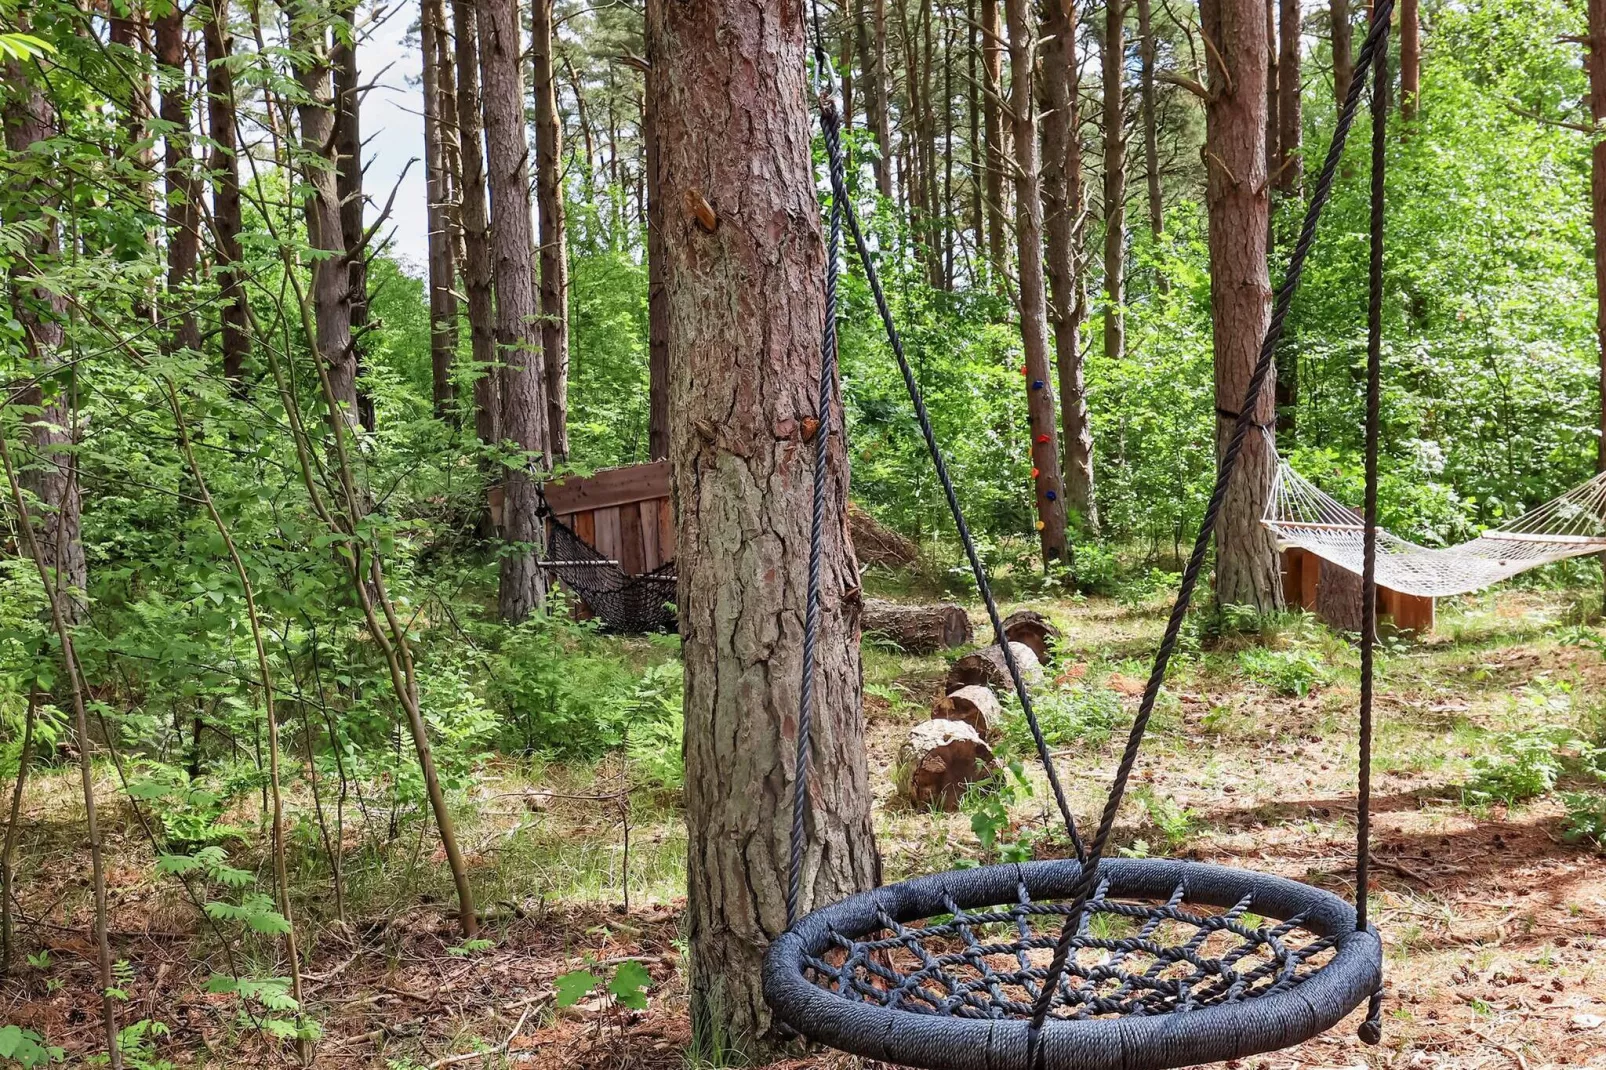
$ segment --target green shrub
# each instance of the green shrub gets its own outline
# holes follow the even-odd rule
[[[1122,716],[1121,698],[1111,689],[1090,685],[1073,685],[1044,690],[1034,695],[1033,708],[1046,741],[1050,747],[1064,747],[1078,742],[1093,744],[1103,743]],[[1023,755],[1035,754],[1035,747],[1026,718],[1018,712],[1006,721],[1004,733],[1008,753]],[[1014,708],[1018,711],[1018,699]]]
[[[1271,649],[1263,647],[1251,647],[1240,652],[1238,657],[1240,668],[1248,679],[1271,689],[1280,695],[1304,697],[1317,687],[1329,681],[1329,671],[1315,652],[1304,648]]]
[[[1506,734],[1496,738],[1495,753],[1476,756],[1473,762],[1474,777],[1464,790],[1465,798],[1474,803],[1500,802],[1509,806],[1536,798],[1553,790],[1565,767],[1564,751],[1589,749],[1568,728],[1547,726],[1518,733]]]
[[[1570,843],[1589,842],[1606,849],[1606,793],[1592,792],[1569,792],[1563,794],[1562,798],[1567,810],[1563,828],[1563,838]]]

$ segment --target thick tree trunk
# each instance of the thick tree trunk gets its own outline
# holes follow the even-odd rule
[[[1006,171],[1002,98],[1003,31],[999,18],[998,0],[980,0],[983,43],[984,105],[984,123],[986,143],[986,165],[987,239],[988,261],[995,285],[1004,280],[1006,269],[1006,238],[1004,176]]]
[[[665,202],[661,182],[657,139],[658,81],[653,65],[657,59],[650,53],[654,43],[650,37],[645,43],[649,51],[647,68],[644,74],[644,109],[643,128],[647,232],[646,247],[648,274],[649,460],[661,460],[669,457],[671,415],[669,406],[668,309],[665,285],[665,267],[667,252],[664,246]],[[648,7],[653,8],[663,0],[647,0]],[[872,83],[867,89],[867,98],[874,100]],[[649,13],[648,21],[656,21],[656,14]]]
[[[1103,179],[1105,297],[1103,347],[1106,360],[1119,361],[1125,353],[1125,220],[1126,164],[1124,67],[1125,63],[1124,0],[1106,0],[1105,34],[1102,51],[1103,131],[1104,174]]]
[[[234,80],[229,61],[232,51],[228,0],[209,0],[199,8],[204,18],[203,39],[207,66],[208,130],[214,146],[209,163],[212,191],[212,226],[217,264],[216,273],[222,304],[220,316],[224,376],[239,389],[243,382],[244,366],[251,348],[243,273],[241,237],[243,226]]]
[[[329,416],[353,422],[359,418],[349,272],[347,268],[340,196],[336,175],[335,106],[330,74],[327,14],[320,6],[302,0],[289,8],[290,42],[297,55],[296,78],[304,95],[297,108],[300,130],[300,169],[309,191],[305,208],[309,245],[325,254],[312,263],[312,301],[314,308],[316,358],[326,366],[336,403],[343,411]]]
[[[567,404],[569,363],[568,312],[568,276],[564,196],[562,186],[562,132],[557,108],[555,72],[553,63],[554,23],[554,0],[532,0],[532,63],[537,172],[536,184],[540,223],[540,285],[541,329],[551,461],[560,463],[568,458]]]
[[[1094,490],[1093,445],[1087,404],[1081,331],[1084,300],[1080,270],[1081,157],[1077,44],[1074,34],[1077,21],[1075,0],[1045,0],[1043,9],[1042,104],[1042,196],[1047,243],[1046,273],[1048,278],[1064,450],[1062,476],[1068,510],[1074,510],[1080,524],[1089,531],[1097,531],[1098,520]]]
[[[876,599],[866,600],[863,615],[863,629],[866,634],[874,634],[889,640],[907,653],[926,654],[947,650],[967,644],[973,639],[973,630],[964,608],[955,604],[909,605]]]
[[[67,300],[49,288],[27,282],[34,271],[19,264],[12,267],[12,314],[21,326],[22,347],[28,362],[28,381],[14,396],[14,403],[28,415],[21,435],[28,457],[18,476],[21,487],[34,496],[37,543],[44,567],[53,578],[67,622],[76,622],[84,607],[83,592],[87,585],[87,567],[81,537],[81,498],[73,449],[76,426],[75,376],[63,373]],[[10,91],[4,117],[6,145],[13,154],[27,153],[57,135],[57,116],[53,105],[18,61],[8,60],[3,68]],[[54,214],[37,216],[45,224],[26,239],[29,259],[43,270],[60,257],[61,247]],[[24,178],[19,203],[29,203],[30,186],[43,206],[50,195],[48,186],[31,176]]]
[[[1012,75],[1011,102],[1015,163],[1016,234],[1018,245],[1019,312],[1022,330],[1025,379],[1037,525],[1045,563],[1066,559],[1066,506],[1059,466],[1058,416],[1048,352],[1043,253],[1043,212],[1033,67],[1037,43],[1034,25],[1029,21],[1027,0],[1006,0]]]
[[[958,721],[968,724],[984,741],[990,743],[996,740],[1001,733],[1003,721],[1003,706],[993,691],[984,686],[972,685],[958,690],[938,700],[932,711],[932,719]]]
[[[1280,101],[1280,51],[1277,21],[1280,0],[1265,0],[1265,39],[1267,43],[1266,114],[1266,132],[1264,140],[1267,172],[1275,186],[1277,172],[1280,162],[1280,123],[1279,119]],[[1268,243],[1276,240],[1273,232],[1268,227]]]
[[[494,329],[493,272],[486,198],[486,183],[479,70],[478,19],[474,0],[452,0],[454,31],[456,92],[460,178],[457,197],[464,252],[462,274],[468,309],[472,358],[474,362],[474,400],[476,435],[482,443],[501,442],[501,395]]]
[[[1048,665],[1053,659],[1055,651],[1063,637],[1059,629],[1048,619],[1036,611],[1024,609],[1012,613],[1001,622],[1008,642],[1022,644],[1029,647],[1042,665]]]
[[[366,366],[365,357],[368,328],[367,250],[363,246],[364,222],[364,199],[359,73],[357,47],[356,9],[352,6],[339,16],[346,23],[331,54],[335,98],[334,145],[337,161],[336,187],[339,198],[340,229],[347,284],[352,372],[359,384]],[[371,432],[375,426],[374,401],[356,384],[357,413],[361,426]]]
[[[501,436],[536,458],[537,468],[550,468],[544,364],[540,347],[534,264],[534,239],[529,200],[529,148],[525,132],[524,99],[520,69],[521,35],[517,0],[485,0],[479,6],[478,28],[483,88],[483,113],[488,163],[496,303],[496,340],[501,362]],[[537,563],[542,539],[537,491],[527,464],[514,463],[504,472],[504,537],[509,545],[502,558],[499,597],[500,614],[507,620],[521,620],[545,604],[546,581]]]
[[[1164,211],[1158,150],[1158,122],[1156,84],[1157,51],[1152,22],[1151,0],[1136,0],[1140,45],[1140,100],[1144,137],[1144,155],[1148,214],[1151,233],[1157,238],[1164,232]]]
[[[165,220],[167,239],[167,297],[165,310],[167,343],[172,349],[199,352],[201,345],[199,321],[193,310],[196,296],[188,291],[193,284],[200,253],[200,215],[201,187],[191,149],[191,104],[187,91],[189,77],[182,12],[176,8],[154,22],[158,74],[160,119],[170,127],[164,136]]]
[[[1235,413],[1243,400],[1268,322],[1271,295],[1266,256],[1269,199],[1266,184],[1265,125],[1267,58],[1264,0],[1204,0],[1201,10],[1203,32],[1217,45],[1210,64],[1211,99],[1207,105],[1207,190],[1218,456],[1230,437],[1234,420],[1221,413]],[[1262,610],[1281,609],[1282,597],[1278,558],[1272,537],[1260,522],[1275,470],[1269,448],[1261,434],[1248,436],[1217,524],[1217,597],[1222,604],[1252,605]],[[1271,383],[1256,403],[1251,417],[1259,424],[1269,424],[1275,416]]]
[[[1349,0],[1329,0],[1332,61],[1335,96],[1338,105],[1342,106],[1353,77],[1352,44],[1352,32]]]
[[[446,138],[455,136],[455,116],[446,117],[440,84],[443,67],[444,10],[442,0],[423,0],[421,7],[423,117],[424,121],[428,244],[428,273],[432,394],[434,413],[439,419],[449,416],[454,396],[453,367],[457,343],[456,265],[451,230],[448,220],[450,192],[448,179]]]
[[[769,0],[658,4],[650,27],[660,107],[657,125],[660,174],[666,196],[666,276],[673,417],[671,455],[685,677],[686,815],[689,841],[688,908],[694,1045],[723,1040],[756,1060],[774,1037],[758,978],[767,942],[784,929],[791,799],[815,447],[805,425],[817,412],[824,259],[816,201],[802,21],[776,15]],[[860,693],[858,574],[846,528],[848,463],[836,401],[826,445],[827,491],[808,823],[799,904],[806,911],[877,884],[880,869],[872,831]]]
[[[1421,59],[1420,19],[1418,0],[1400,0],[1398,12],[1400,33],[1400,89],[1402,117],[1408,121],[1415,119],[1419,110]]]
[[[950,667],[944,681],[943,694],[951,694],[965,687],[984,686],[1001,693],[1013,692],[1013,682],[1000,647],[995,644],[975,651],[956,660]],[[1031,647],[1021,643],[1011,643],[1011,652],[1025,684],[1029,687],[1036,687],[1044,680],[1044,672]]]
[[[993,772],[993,755],[989,746],[968,722],[948,720],[932,720],[914,725],[901,747],[894,775],[899,795],[915,808],[955,811],[970,785]]]
[[[1301,197],[1302,185],[1301,149],[1302,133],[1302,96],[1301,92],[1302,64],[1302,15],[1301,0],[1279,0],[1280,12],[1278,103],[1278,170],[1276,176],[1276,186],[1285,195],[1296,198]]]

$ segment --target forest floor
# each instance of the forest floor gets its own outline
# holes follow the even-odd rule
[[[1247,1068],[1395,1067],[1456,1069],[1606,1066],[1606,857],[1563,840],[1558,790],[1509,806],[1477,794],[1477,755],[1521,753],[1533,730],[1553,724],[1598,742],[1606,730],[1606,655],[1560,642],[1575,602],[1563,593],[1515,590],[1449,604],[1432,639],[1390,643],[1381,659],[1374,793],[1375,919],[1385,938],[1387,989],[1383,1045],[1361,1046],[1352,1020],[1302,1047],[1242,1062]],[[534,1067],[538,1070],[681,1070],[690,1064],[683,933],[684,832],[671,798],[641,792],[621,809],[617,762],[573,767],[494,765],[463,808],[464,838],[491,921],[487,947],[461,948],[432,842],[420,832],[392,868],[348,890],[371,923],[322,924],[307,955],[306,1001],[323,1028],[314,1065],[332,1068]],[[1354,824],[1355,653],[1343,640],[1310,623],[1291,623],[1269,643],[1219,640],[1174,670],[1117,837],[1127,852],[1168,854],[1268,871],[1350,895]],[[159,875],[127,807],[106,806],[115,952],[124,961],[125,1019],[161,1022],[168,1034],[151,1036],[147,1057],[199,1068],[291,1064],[287,1050],[242,1022],[231,996],[202,991],[218,956],[193,908]],[[24,805],[25,847],[39,863],[19,890],[25,943],[47,955],[0,985],[0,1021],[34,1028],[71,1052],[88,1050],[97,1028],[84,881],[75,787],[66,774],[37,777]],[[1052,670],[1059,699],[1043,703],[1060,734],[1057,756],[1077,814],[1096,814],[1162,623],[1163,602],[1037,602],[1067,633]],[[870,760],[880,849],[889,881],[986,857],[966,815],[913,811],[896,804],[890,774],[900,740],[936,697],[944,659],[901,656],[870,644],[865,659]],[[650,981],[646,1011],[624,1010],[602,995],[561,1011],[553,1007],[554,978],[583,967],[605,978],[627,961],[643,966]],[[1042,826],[1042,792],[1012,804],[1010,836],[1030,836]],[[846,1056],[813,1052],[781,1065],[798,1069],[854,1065]]]

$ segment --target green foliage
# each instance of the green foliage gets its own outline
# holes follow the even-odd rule
[[[64,1058],[64,1051],[61,1047],[50,1045],[36,1032],[10,1024],[0,1026],[0,1065],[13,1065],[29,1070]]]
[[[1329,680],[1329,670],[1326,663],[1316,651],[1300,646],[1279,649],[1256,646],[1245,649],[1238,654],[1239,665],[1245,677],[1282,695],[1303,697]]]
[[[1033,694],[1033,709],[1045,740],[1052,749],[1078,744],[1097,745],[1106,739],[1123,714],[1120,696],[1110,689],[1092,684],[1077,683],[1044,688]],[[1035,744],[1025,718],[1019,711],[1018,699],[1011,699],[1012,712],[1004,724],[1004,739],[1009,754],[1035,755]]]
[[[1567,812],[1563,828],[1563,838],[1571,843],[1590,842],[1599,847],[1606,847],[1606,792],[1563,792],[1562,800]]]
[[[1536,798],[1553,790],[1567,763],[1567,751],[1577,754],[1589,748],[1568,728],[1548,726],[1498,736],[1494,741],[1494,752],[1477,755],[1473,761],[1473,778],[1464,790],[1465,798],[1474,803],[1498,802],[1509,806]]]
[[[604,983],[604,977],[587,969],[570,971],[555,978],[554,983],[556,1005],[561,1008],[573,1007],[591,993],[599,991],[607,996],[613,1005],[633,1010],[645,1010],[647,1006],[647,992],[653,981],[643,965],[636,960],[626,960],[619,963]]]

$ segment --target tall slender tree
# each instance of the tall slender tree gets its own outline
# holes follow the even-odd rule
[[[442,0],[422,0],[421,11],[422,82],[426,184],[426,209],[432,396],[435,415],[445,418],[451,411],[453,399],[453,367],[457,344],[458,305],[455,288],[456,280],[455,250],[449,221],[450,203],[447,139],[456,137],[456,117],[447,118],[441,83],[444,67],[443,59],[444,13]]]
[[[995,282],[1004,279],[1006,264],[1006,239],[1004,178],[1006,153],[1002,101],[1003,86],[1002,67],[1004,40],[999,18],[998,0],[980,0],[983,59],[984,122],[986,143],[986,182],[988,262]]]
[[[1421,67],[1421,34],[1419,4],[1417,0],[1400,0],[1398,11],[1400,39],[1400,92],[1402,117],[1408,121],[1415,119],[1419,110]]]
[[[1274,185],[1280,160],[1280,124],[1279,120],[1280,92],[1279,76],[1280,62],[1280,50],[1277,24],[1280,0],[1265,0],[1265,39],[1267,43],[1267,70],[1266,133],[1264,141],[1268,173]],[[1272,230],[1268,227],[1268,241],[1276,240]]]
[[[874,166],[878,191],[881,196],[890,199],[894,193],[892,177],[893,165],[891,127],[889,45],[888,41],[886,0],[871,0],[873,7],[873,51],[867,89],[872,94],[869,117],[878,150]]]
[[[540,224],[540,285],[541,333],[548,414],[549,456],[555,463],[568,459],[567,405],[569,365],[567,244],[562,173],[562,131],[558,108],[553,52],[555,39],[554,0],[532,0],[532,64],[537,173],[536,187]]]
[[[758,979],[764,949],[785,927],[791,805],[816,433],[828,429],[818,460],[827,467],[808,814],[798,904],[805,911],[879,883],[862,720],[857,564],[846,531],[849,473],[838,397],[818,414],[824,259],[816,200],[801,19],[775,19],[772,0],[655,3],[649,33],[660,107],[656,127],[662,186],[678,195],[665,207],[672,411],[671,461],[685,677],[685,796],[689,851],[687,915],[693,1043],[760,1058],[774,1037]]]
[[[1337,103],[1341,106],[1353,77],[1351,12],[1349,0],[1329,0],[1329,10],[1334,90]]]
[[[1144,140],[1144,155],[1148,216],[1151,234],[1158,238],[1164,231],[1164,210],[1158,148],[1159,119],[1156,86],[1157,49],[1151,9],[1151,0],[1136,0],[1140,48],[1140,102]]]
[[[531,470],[544,471],[551,467],[545,368],[540,343],[534,260],[534,238],[529,199],[529,147],[526,135],[520,59],[523,46],[517,0],[482,0],[477,9],[482,82],[482,102],[489,180],[497,345],[501,366],[501,435],[528,454],[530,462],[509,465],[504,472],[504,538],[509,545],[501,560],[499,608],[504,619],[521,620],[545,604],[546,582],[538,563],[543,534],[538,514],[539,498]]]
[[[660,175],[659,150],[657,141],[658,77],[654,70],[653,37],[648,34],[645,43],[649,55],[642,65],[644,95],[642,123],[645,210],[647,223],[646,250],[648,273],[648,328],[649,406],[648,450],[651,461],[669,458],[671,417],[669,403],[668,307],[665,280],[667,251],[664,246],[665,204]],[[646,21],[650,26],[659,19],[655,8],[663,0],[646,0]],[[872,83],[866,87],[867,107],[874,96]]]
[[[1076,0],[1045,0],[1042,7],[1042,98],[1042,197],[1047,244],[1046,274],[1048,278],[1064,450],[1062,477],[1068,509],[1074,510],[1086,530],[1097,531],[1098,519],[1094,492],[1093,447],[1086,393],[1081,331],[1085,300],[1081,277],[1080,214],[1082,176]]]
[[[362,161],[361,106],[362,88],[359,84],[357,5],[353,2],[338,11],[333,23],[333,48],[331,53],[334,99],[333,145],[336,163],[336,188],[339,201],[341,260],[346,275],[352,373],[358,379],[354,387],[359,423],[370,432],[375,428],[374,400],[360,387],[368,344],[368,253],[364,241],[364,169]]]
[[[190,292],[199,260],[201,187],[192,151],[192,110],[188,90],[189,75],[182,8],[174,6],[154,21],[160,114],[164,131],[165,226],[167,237],[167,298],[164,311],[168,328],[165,335],[173,349],[201,350],[201,331]]]
[[[1302,130],[1302,15],[1301,0],[1279,0],[1278,118],[1279,122],[1276,186],[1286,196],[1299,198],[1302,188],[1301,148]]]
[[[493,299],[493,258],[490,245],[479,68],[478,23],[475,0],[452,0],[458,140],[460,170],[457,186],[458,225],[464,245],[462,275],[468,310],[472,358],[474,362],[474,405],[476,434],[482,443],[501,442],[501,397]]]
[[[208,0],[199,7],[203,20],[203,44],[206,66],[208,133],[213,146],[208,167],[212,193],[211,225],[217,280],[221,297],[220,334],[223,374],[238,389],[242,387],[246,361],[251,350],[241,237],[243,223],[234,74],[231,63],[233,48],[229,0]]]
[[[1249,383],[1269,319],[1271,293],[1266,248],[1269,213],[1265,151],[1267,55],[1264,0],[1202,0],[1201,29],[1212,43],[1206,111],[1207,207],[1208,219],[1218,452],[1224,450]],[[1250,605],[1262,610],[1279,609],[1283,602],[1275,541],[1260,522],[1274,475],[1272,452],[1263,435],[1253,434],[1246,441],[1217,525],[1217,597],[1222,604]],[[1275,416],[1271,383],[1254,404],[1252,419],[1268,427]]]
[[[1043,255],[1043,204],[1041,194],[1041,164],[1034,93],[1034,68],[1038,42],[1036,27],[1029,17],[1027,0],[1006,0],[1012,90],[1009,106],[1013,127],[1015,204],[1015,227],[1018,251],[1019,315],[1023,340],[1024,372],[1033,473],[1034,506],[1045,563],[1066,559],[1066,504],[1061,480],[1056,403],[1049,360]]]
[[[1104,354],[1107,360],[1120,360],[1125,354],[1125,264],[1126,242],[1125,209],[1126,186],[1125,73],[1125,0],[1106,0],[1102,66],[1103,118],[1103,184],[1105,305],[1104,310]]]

